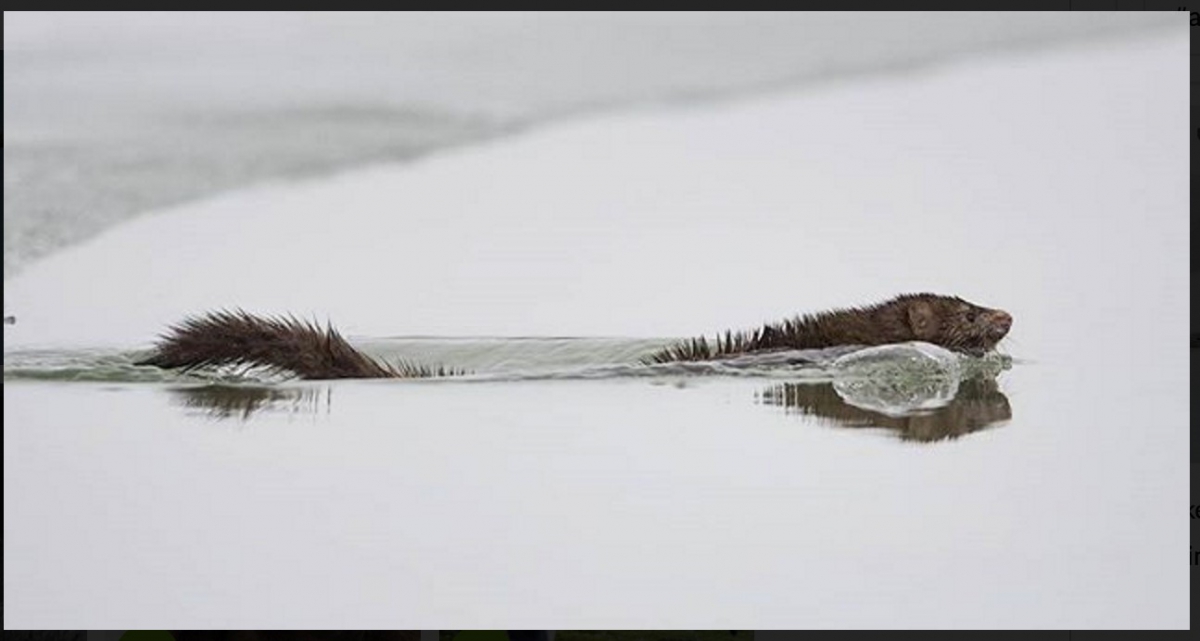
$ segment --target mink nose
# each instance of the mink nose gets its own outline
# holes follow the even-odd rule
[[[1002,330],[1003,333],[1007,333],[1012,324],[1012,317],[1006,312],[997,309],[993,314],[993,323],[996,328]]]

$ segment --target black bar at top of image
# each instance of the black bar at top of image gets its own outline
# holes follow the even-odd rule
[[[1176,0],[1146,0],[1145,5],[1145,10],[1170,11],[1178,10],[1182,7],[1187,7],[1189,3]]]
[[[755,632],[754,641],[839,641],[853,639],[919,639],[923,641],[961,640],[974,641],[1006,641],[1019,638],[1023,641],[1120,641],[1147,638],[1190,638],[1190,632],[1186,630],[1146,631],[1097,630],[1093,631],[1063,630],[1035,631],[1023,630],[974,630],[960,631],[948,630],[926,631],[909,630],[845,631],[792,631],[786,630],[768,631],[760,630]]]
[[[1148,0],[978,0],[971,2],[944,0],[918,2],[914,0],[862,0],[858,1],[844,0],[811,0],[796,8],[795,11],[1068,11],[1073,9],[1072,2],[1076,5],[1073,10],[1113,11],[1118,10],[1148,10],[1144,5]],[[1181,3],[1177,0],[1168,8],[1159,9],[1176,11]]]
[[[818,10],[827,11],[838,10],[911,11],[915,10],[938,11],[952,10],[963,11],[1178,11],[1188,10],[1189,4],[1182,0],[977,0],[973,2],[952,2],[945,0],[938,2],[915,2],[911,0],[876,0],[858,1],[816,0],[804,4],[802,10]],[[1200,8],[1200,0],[1192,3]]]
[[[952,2],[944,0],[937,2],[915,2],[911,0],[869,0],[860,2],[829,0],[818,0],[804,3],[802,9],[807,11],[814,10],[830,11],[837,10],[907,11],[920,10],[1001,11],[1065,11],[1072,10],[1071,4],[1086,3],[1090,0],[978,0],[974,2]],[[1092,7],[1081,10],[1118,10],[1118,0],[1091,0]],[[1175,11],[1179,4],[1177,1],[1170,9]],[[1136,0],[1140,5],[1143,0]]]

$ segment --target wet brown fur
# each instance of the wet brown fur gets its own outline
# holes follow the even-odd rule
[[[819,348],[848,345],[877,345],[921,340],[971,355],[983,355],[1005,336],[1013,319],[1005,312],[975,305],[959,298],[932,294],[905,294],[878,304],[805,315],[745,332],[728,332],[712,341],[702,337],[674,344],[642,360],[646,363],[709,360],[757,351]],[[404,363],[383,364],[354,349],[334,328],[290,317],[260,317],[241,310],[220,311],[186,319],[164,333],[151,356],[137,363],[185,371],[212,366],[256,366],[293,374],[306,379],[366,378],[411,378],[463,374],[457,370]]]
[[[282,372],[291,372],[304,379],[366,378],[413,378],[455,374],[463,372],[402,362],[394,364],[381,363],[356,350],[331,326],[321,327],[315,323],[290,317],[260,317],[241,310],[227,311],[222,310],[187,319],[169,328],[155,347],[155,353],[136,364],[186,371],[211,366],[258,366]]]
[[[644,359],[645,363],[709,360],[758,351],[792,349],[812,349],[846,345],[870,346],[915,341],[933,343],[952,350],[978,356],[988,352],[1007,332],[1013,319],[1005,312],[978,306],[956,297],[923,293],[901,295],[882,303],[805,315],[742,332],[726,332],[711,341],[703,337],[687,340],[668,347]]]

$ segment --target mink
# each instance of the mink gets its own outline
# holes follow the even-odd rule
[[[753,352],[855,345],[870,346],[920,340],[979,357],[993,348],[1010,330],[1013,318],[1002,310],[985,308],[956,297],[927,294],[904,294],[877,304],[804,315],[749,331],[727,332],[711,341],[703,337],[677,342],[643,359],[646,364],[719,359]],[[464,374],[462,370],[403,362],[382,363],[353,348],[333,327],[290,317],[262,317],[241,310],[223,311],[188,318],[169,328],[154,348],[153,353],[136,364],[186,371],[211,366],[259,366],[309,379],[366,378],[415,378]]]

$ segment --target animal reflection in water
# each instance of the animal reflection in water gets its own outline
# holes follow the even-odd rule
[[[946,389],[947,382],[913,388],[890,386],[850,386],[844,383],[788,383],[769,387],[758,394],[759,402],[783,407],[837,426],[856,428],[870,427],[894,430],[903,440],[930,442],[954,438],[994,426],[1012,418],[1008,398],[1000,391],[995,378],[975,377],[959,381],[953,389]],[[314,415],[332,411],[332,388],[252,386],[215,384],[195,387],[179,387],[171,390],[177,404],[189,409],[200,410],[205,417],[221,420],[237,418],[245,422],[258,412],[294,415]],[[898,406],[913,408],[897,412]],[[880,394],[883,388],[890,394]]]
[[[259,411],[301,415],[314,415],[323,411],[328,412],[332,402],[332,388],[297,388],[213,384],[196,387],[179,387],[171,390],[175,403],[189,409],[199,410],[207,417],[220,420],[234,418],[246,420]]]
[[[994,378],[981,376],[958,381],[956,389],[904,389],[904,403],[895,402],[896,387],[863,388],[846,386],[840,383],[801,384],[789,383],[774,386],[759,393],[759,399],[763,404],[782,406],[788,410],[814,417],[824,423],[847,428],[883,428],[895,431],[903,441],[932,442],[955,438],[1001,424],[1011,419],[1011,409],[1008,399],[1000,390]],[[882,390],[892,397],[886,407],[878,402]],[[912,409],[896,410],[901,407]]]

